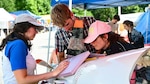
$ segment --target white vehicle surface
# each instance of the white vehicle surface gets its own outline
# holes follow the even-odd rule
[[[95,60],[84,62],[73,75],[69,76],[63,77],[58,78],[58,80],[55,80],[56,84],[59,82],[63,83],[64,84],[130,84],[130,79],[137,63],[140,59],[142,57],[150,51],[150,49],[149,47],[145,47],[145,48],[136,49],[124,52],[111,55],[103,57],[101,57]]]

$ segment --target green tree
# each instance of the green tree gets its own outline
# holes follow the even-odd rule
[[[50,12],[50,0],[38,0],[37,3],[37,8],[40,15],[47,14],[51,13]]]
[[[110,8],[106,8],[94,9],[88,11],[92,11],[91,12],[95,18],[103,21],[108,21],[108,19],[112,19],[112,17],[116,14],[118,14],[118,8],[117,7],[113,8],[114,7]],[[121,14],[135,13],[140,12],[144,12],[145,8],[145,7],[149,6],[145,4],[146,5],[135,5],[129,6],[121,7]]]
[[[112,18],[116,13],[117,15],[117,8],[99,8],[101,9],[88,10],[91,11],[93,15],[97,20],[108,21],[108,19],[112,19]]]
[[[20,10],[28,10],[35,14],[39,15],[50,14],[50,4],[51,0],[1,0],[0,3],[0,7],[2,7],[7,10],[7,11],[12,12]],[[117,12],[117,7],[115,8],[103,8],[91,10],[87,10],[87,16],[93,16],[97,19],[99,19],[103,21],[107,21],[110,17],[111,20],[112,18],[116,13],[117,15],[118,10]],[[144,12],[146,6],[147,8],[147,5],[146,5],[135,5],[131,6],[121,7],[122,9],[122,14],[133,13],[140,12]],[[78,16],[84,16],[84,11],[83,9],[79,9],[75,8],[74,10],[73,8],[73,12]]]
[[[28,10],[32,12],[33,13],[38,15],[39,14],[38,11],[38,7],[37,9],[38,2],[37,4],[36,0],[24,0],[26,1],[25,4],[26,2],[25,9],[26,10]]]
[[[15,6],[17,10],[25,10],[26,8],[26,0],[16,0],[15,4],[17,4]]]
[[[147,7],[149,5],[134,5],[130,6],[126,6],[121,8],[122,12],[121,10],[122,14],[135,13],[140,12],[144,12],[146,6]]]
[[[4,8],[6,10],[10,12],[15,11],[16,11],[15,4],[15,0],[1,0],[0,3],[0,8]]]
[[[93,16],[91,12],[89,11],[83,10],[85,9],[83,9],[73,8],[72,11],[75,15],[76,16],[81,17],[85,16],[85,11],[86,11],[86,17],[87,16]]]
[[[35,14],[40,15],[45,14],[49,14],[50,12],[50,1],[48,0],[16,0],[16,6],[17,10],[28,10]]]

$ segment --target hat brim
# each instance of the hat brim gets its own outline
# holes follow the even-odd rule
[[[94,41],[98,36],[99,35],[91,35],[87,37],[86,37],[84,41],[84,43],[90,43]]]
[[[28,22],[30,23],[38,27],[36,28],[41,31],[42,30],[44,29],[44,26],[35,22]]]
[[[44,26],[37,26],[37,29],[40,31],[44,29]]]

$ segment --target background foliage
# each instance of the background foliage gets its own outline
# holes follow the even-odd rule
[[[0,7],[1,7],[5,9],[9,12],[13,12],[19,10],[28,10],[35,14],[39,15],[43,15],[51,13],[50,12],[50,0],[1,0],[0,3]]]
[[[113,7],[115,8],[106,8],[100,9],[90,10],[88,11],[92,11],[91,12],[96,19],[99,19],[103,21],[107,21],[112,19],[115,14],[118,14],[118,7]],[[147,5],[133,5],[131,6],[121,7],[121,14],[135,13],[140,12],[144,12],[145,11],[145,7],[149,6]]]
[[[41,15],[50,14],[50,1],[52,0],[1,0],[0,3],[0,7],[4,8],[5,9],[9,12],[13,12],[19,10],[28,10],[37,15]],[[113,16],[118,13],[118,8],[116,7],[114,8],[105,8],[97,9],[87,10],[86,12],[86,16],[93,16],[97,19],[104,21],[108,21],[108,20],[112,19]],[[146,7],[149,5],[131,5],[133,6],[121,7],[122,12],[121,10],[122,15],[123,14],[134,13],[140,12],[144,12],[145,8]],[[85,16],[85,9],[73,8],[73,10],[72,10],[76,16]]]

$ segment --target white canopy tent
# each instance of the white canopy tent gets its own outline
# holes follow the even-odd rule
[[[0,29],[7,29],[7,34],[9,31],[9,29],[11,25],[10,23],[12,20],[13,22],[15,18],[10,14],[9,15],[9,11],[8,13],[4,8],[0,8]],[[4,31],[1,30],[1,34],[0,35],[2,38],[5,37]]]
[[[14,19],[14,18],[10,13],[9,15],[9,11],[8,13],[4,8],[0,8],[0,27],[1,29],[5,29],[9,27],[9,23],[8,25],[9,21],[13,21]]]
[[[9,11],[8,13],[4,8],[0,8],[0,21],[7,21],[14,20],[14,18],[10,13],[9,15]]]

